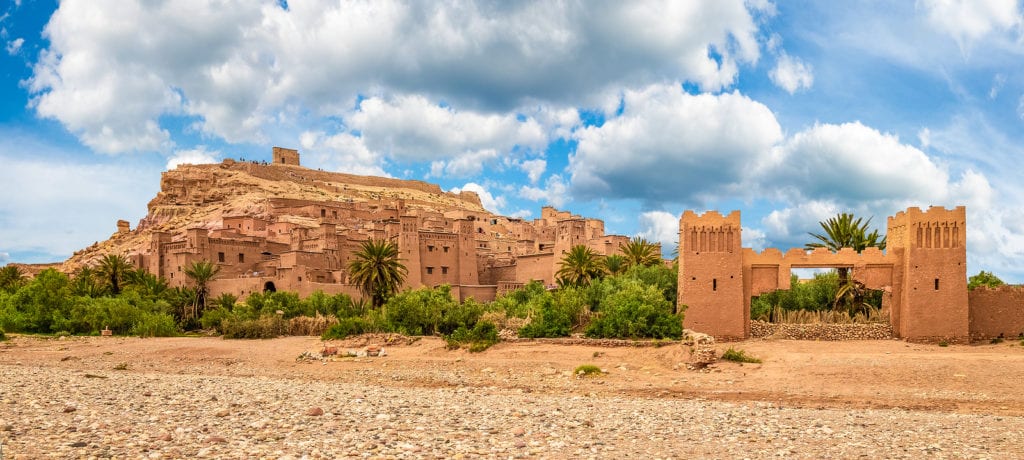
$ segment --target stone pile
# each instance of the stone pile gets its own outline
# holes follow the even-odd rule
[[[691,370],[699,370],[707,367],[717,361],[718,357],[715,348],[715,339],[710,335],[688,330],[684,330],[684,336],[683,345],[690,347],[691,358],[686,367]]]
[[[780,324],[754,320],[751,324],[751,338],[771,338],[780,339],[834,341],[853,340],[879,340],[892,339],[894,335],[891,325],[887,323],[863,323],[837,324],[821,323],[799,324]]]

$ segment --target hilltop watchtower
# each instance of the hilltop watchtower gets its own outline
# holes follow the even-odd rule
[[[300,166],[300,156],[298,150],[278,147],[274,146],[272,150],[272,163],[276,165],[285,165]]]

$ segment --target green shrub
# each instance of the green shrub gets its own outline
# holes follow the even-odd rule
[[[742,350],[730,347],[723,354],[721,358],[724,360],[740,363],[761,363],[762,360],[746,354],[746,352]]]
[[[949,343],[945,340],[942,340],[938,342],[938,346],[941,347],[948,347]]]
[[[225,320],[223,323],[224,333],[223,337],[227,339],[261,339],[274,338],[286,334],[288,329],[288,322],[279,315],[274,314],[272,315],[265,315],[253,320]]]
[[[364,318],[360,317],[348,317],[344,318],[340,318],[337,323],[328,328],[321,336],[322,340],[343,339],[355,335],[363,334],[372,330],[372,326],[371,322]]]
[[[407,335],[432,335],[437,333],[442,317],[442,312],[457,307],[457,302],[451,298],[450,289],[446,284],[435,289],[425,288],[403,292],[389,299],[384,306],[385,320],[389,330]]]
[[[569,335],[572,327],[573,312],[561,308],[557,305],[553,296],[548,295],[533,299],[531,303],[538,302],[539,306],[533,311],[531,321],[518,331],[519,337],[530,338],[555,337],[565,337]]]
[[[223,322],[226,320],[238,319],[232,312],[223,306],[218,306],[218,307],[204,312],[200,319],[201,326],[205,329],[213,329],[220,333],[223,333]]]
[[[177,326],[173,317],[165,313],[144,313],[137,323],[132,327],[131,334],[143,337],[172,337],[178,334]]]
[[[463,347],[467,347],[471,353],[482,352],[500,341],[497,331],[497,327],[492,323],[484,321],[480,321],[471,329],[461,326],[445,337],[448,349],[455,349]]]
[[[0,341],[4,341],[7,340],[7,337],[4,332],[3,329],[0,329]]]
[[[443,335],[448,335],[460,328],[470,329],[474,327],[483,315],[488,310],[487,306],[476,301],[471,298],[460,304],[454,302],[441,312],[441,318],[438,328],[438,332]]]
[[[506,294],[498,298],[491,304],[494,309],[503,310],[508,317],[525,318],[529,316],[531,312],[531,305],[536,305],[539,298],[551,295],[540,281],[531,281],[521,288]]]
[[[998,287],[1004,284],[1003,281],[991,272],[987,272],[983,270],[979,272],[979,273],[968,278],[968,289],[973,290],[981,286],[992,288]]]
[[[625,280],[619,289],[607,295],[602,304],[601,309],[585,330],[586,336],[597,338],[618,338],[625,339],[636,338],[679,339],[682,335],[682,318],[672,313],[672,306],[656,286],[644,284],[636,280]]]
[[[576,367],[573,374],[579,377],[584,377],[594,375],[598,376],[603,374],[601,368],[595,365],[589,364],[584,364]]]

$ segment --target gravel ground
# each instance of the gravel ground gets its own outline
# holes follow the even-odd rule
[[[583,395],[536,394],[522,389],[495,387],[384,387],[353,383],[270,377],[210,376],[109,370],[92,374],[79,370],[27,364],[1,364],[0,369],[0,442],[3,459],[42,458],[523,458],[1019,458],[1024,457],[1024,417],[889,409],[792,408],[765,402],[730,402],[680,398],[597,394]]]

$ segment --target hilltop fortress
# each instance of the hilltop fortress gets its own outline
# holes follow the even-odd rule
[[[614,254],[628,237],[604,234],[604,223],[545,206],[539,219],[529,220],[499,216],[485,210],[475,192],[445,193],[436,185],[423,182],[325,172],[301,167],[298,151],[274,147],[271,163],[228,160],[212,165],[183,165],[162,174],[160,194],[149,203],[149,213],[133,231],[125,221],[118,221],[118,232],[108,241],[77,253],[65,265],[66,271],[111,252],[128,254],[132,263],[168,280],[172,287],[190,284],[183,271],[190,263],[207,260],[221,267],[217,279],[210,284],[213,295],[227,292],[243,297],[255,292],[286,290],[305,296],[317,290],[360,296],[358,287],[349,283],[348,265],[363,241],[370,239],[395,241],[408,274],[404,288],[448,284],[458,299],[492,300],[500,293],[520,287],[532,279],[553,286],[562,255],[575,245],[586,245],[602,255]]]

